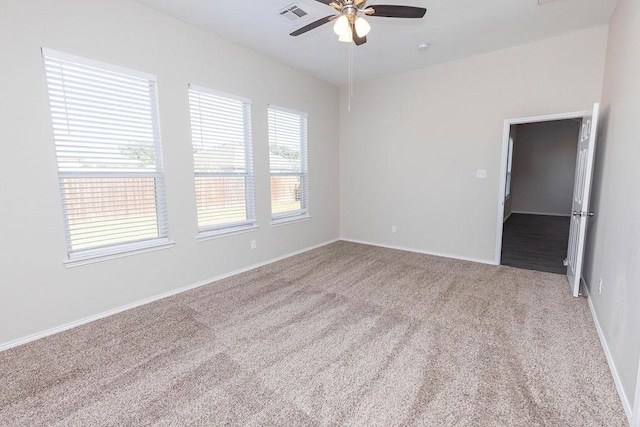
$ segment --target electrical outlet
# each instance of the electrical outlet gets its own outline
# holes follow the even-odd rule
[[[602,286],[603,282],[602,278],[599,279],[598,294],[601,294],[602,292]]]
[[[394,224],[391,228],[392,233],[396,233],[397,232],[397,228]]]
[[[257,246],[256,241],[257,240],[251,240],[250,244],[250,248],[252,249],[256,249]]]
[[[487,171],[484,169],[478,169],[476,172],[476,178],[480,179],[484,179],[487,178]]]

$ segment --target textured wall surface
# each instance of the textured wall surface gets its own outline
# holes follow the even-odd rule
[[[571,210],[580,122],[572,120],[555,121],[519,125],[514,147],[512,186],[512,212],[568,216]]]
[[[607,36],[607,27],[587,30],[420,70],[369,81],[356,85],[350,114],[344,111],[347,105],[347,91],[343,89],[341,105],[346,119],[341,121],[340,150],[341,235],[346,238],[430,252],[493,262],[495,253],[503,127],[505,119],[589,110],[600,98]],[[487,169],[487,179],[476,179],[476,169]],[[391,233],[391,225],[397,225],[397,233]]]
[[[640,352],[640,340],[637,335],[640,328],[640,200],[638,186],[640,175],[638,164],[640,157],[640,134],[638,127],[640,112],[640,12],[640,2],[633,0],[621,0],[611,20],[601,106],[601,114],[591,204],[590,209],[596,213],[589,224],[585,262],[585,278],[600,325],[621,381],[629,406],[633,405]],[[598,293],[599,279],[603,280],[602,293]]]

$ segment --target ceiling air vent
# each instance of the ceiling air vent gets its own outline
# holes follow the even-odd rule
[[[290,22],[296,22],[306,17],[307,17],[308,13],[299,7],[297,4],[293,3],[279,11],[280,16],[286,19]]]

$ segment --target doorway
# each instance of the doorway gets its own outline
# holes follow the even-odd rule
[[[581,120],[575,119],[564,119],[511,125],[510,132],[508,160],[505,194],[504,219],[501,258],[501,264],[514,267],[561,274],[567,273],[564,263],[567,252],[578,142],[580,134]]]
[[[580,137],[582,119],[586,112],[571,113],[509,120],[505,121],[503,152],[503,170],[501,187],[498,232],[496,247],[496,264],[507,265],[520,268],[563,274],[567,272],[565,261],[567,254],[576,168],[576,154]]]

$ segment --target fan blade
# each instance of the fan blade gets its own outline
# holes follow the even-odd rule
[[[315,21],[289,34],[292,36],[297,36],[307,32],[318,27],[331,21],[334,17],[333,15],[330,15]]]
[[[370,16],[386,17],[405,18],[423,18],[427,10],[424,8],[408,6],[384,5],[372,5],[368,7],[371,8],[375,11]]]
[[[352,21],[351,26],[351,31],[353,40],[356,46],[359,46],[367,42],[366,36],[360,37],[358,36],[355,27],[355,25]]]

